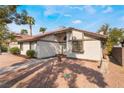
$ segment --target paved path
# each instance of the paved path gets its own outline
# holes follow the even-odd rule
[[[0,87],[11,87],[9,86],[13,87],[11,85],[18,83],[18,82],[27,77],[31,75],[31,76],[35,73],[33,72],[37,72],[38,70],[43,68],[47,66],[43,66],[50,63],[47,61],[50,61],[51,64],[51,61],[50,60],[54,60],[54,58],[51,58],[47,59],[41,59],[43,60],[39,59],[40,60],[36,59],[30,59],[26,61],[28,62],[23,62],[23,64],[16,64],[12,66],[8,67],[2,68],[0,72]]]
[[[26,59],[24,61],[22,60],[20,61],[17,56],[11,55],[11,54],[4,54],[4,55],[0,55],[0,58],[2,58],[2,61],[0,61],[0,66],[2,64],[5,64],[4,66],[2,65],[0,69],[0,76],[2,74],[10,71],[16,70],[21,68],[22,69],[23,68],[31,66],[30,66],[38,63],[46,62],[47,60],[49,60],[49,59],[43,59],[41,60],[41,59],[38,60],[38,59]],[[5,56],[7,56],[8,57],[9,56],[9,59],[11,59],[11,61],[5,60]],[[8,66],[5,66],[5,65],[7,65],[7,63],[9,63],[9,65]],[[14,60],[12,60],[12,58],[14,58]],[[11,66],[9,66],[11,64]],[[51,59],[53,59],[51,58]],[[23,58],[22,58],[23,59]],[[8,61],[8,62],[7,61]],[[16,61],[16,62],[15,61]],[[10,62],[10,63],[9,62]]]

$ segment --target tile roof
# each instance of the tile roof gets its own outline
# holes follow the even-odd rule
[[[107,36],[103,35],[97,33],[91,32],[84,30],[74,28],[70,27],[68,28],[58,29],[54,31],[47,32],[43,34],[39,34],[34,36],[21,36],[24,38],[16,40],[20,42],[32,41],[36,41],[43,37],[54,34],[57,34],[70,31],[75,30],[83,32],[86,36],[87,35],[95,37],[99,39],[106,39],[106,37]]]

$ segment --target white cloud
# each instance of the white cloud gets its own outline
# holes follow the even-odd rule
[[[58,14],[62,16],[63,15],[64,16],[71,17],[71,15],[66,13],[66,7],[56,6],[44,6],[45,9],[44,14],[46,16],[50,16],[56,14]]]
[[[52,15],[57,13],[56,9],[52,6],[46,6],[45,9],[47,10],[44,11],[44,15],[47,16]]]
[[[71,6],[69,6],[69,8],[74,9],[83,10],[83,7]]]
[[[89,5],[87,5],[83,7],[86,12],[90,14],[92,14],[96,13],[96,11],[94,7]]]
[[[75,20],[71,22],[74,24],[79,24],[83,22],[80,20]]]
[[[68,14],[64,14],[65,17],[72,17],[72,15]]]
[[[108,7],[102,12],[105,13],[112,13],[113,11],[112,7],[108,6],[110,7]]]

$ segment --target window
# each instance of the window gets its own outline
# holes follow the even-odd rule
[[[23,43],[21,41],[20,45],[20,49],[23,50]]]
[[[84,52],[83,47],[83,41],[81,40],[76,40],[72,41],[72,52],[83,53]]]

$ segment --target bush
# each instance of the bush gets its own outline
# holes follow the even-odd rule
[[[35,56],[35,51],[33,50],[27,50],[26,55],[30,58],[34,58]]]
[[[2,45],[1,48],[1,52],[7,52],[8,51],[8,47],[4,45]]]
[[[17,47],[14,47],[10,48],[9,52],[10,50],[10,53],[15,54],[20,54],[20,49]]]

